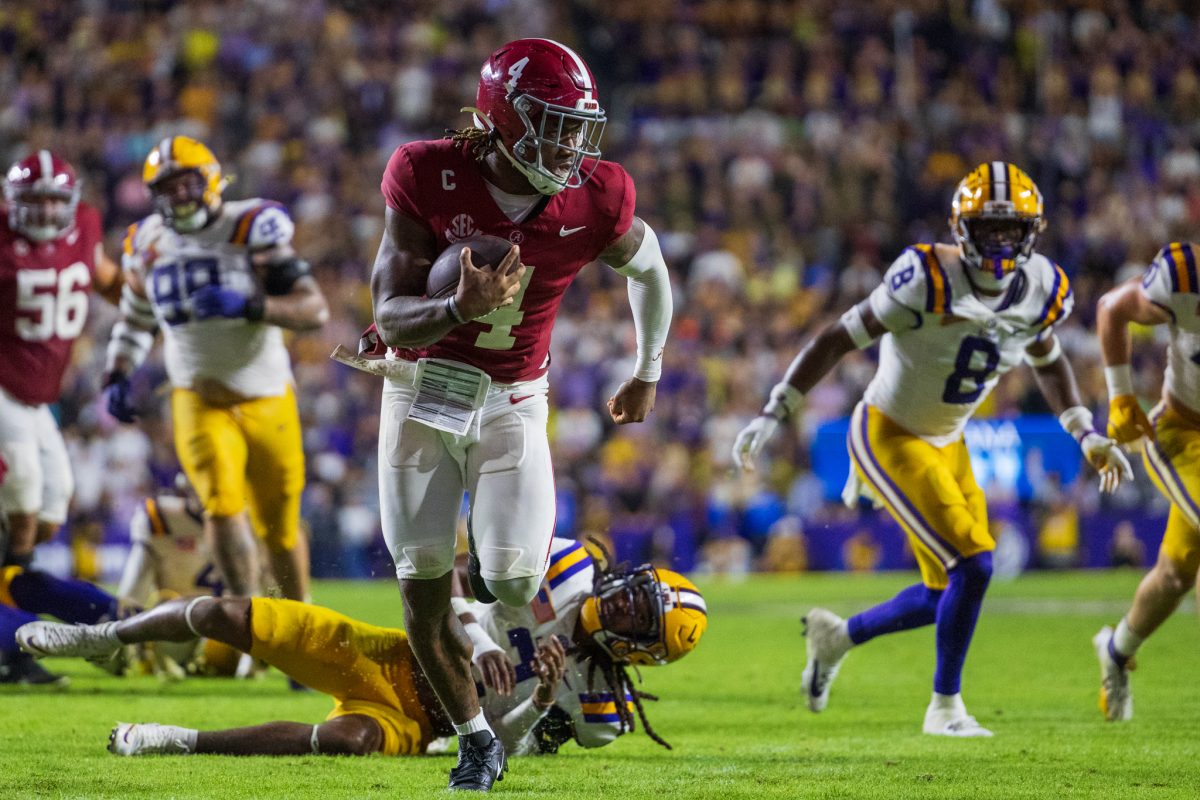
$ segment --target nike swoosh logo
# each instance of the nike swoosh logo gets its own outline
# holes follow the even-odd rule
[[[535,396],[534,394],[530,394],[526,395],[510,395],[509,400],[511,404],[517,404],[531,398]]]
[[[660,360],[662,356],[663,352],[661,349],[656,355],[652,357],[651,361],[654,362]]]
[[[564,237],[570,235],[579,231],[583,230],[586,226],[581,226],[574,228],[569,229],[564,226],[560,227],[559,236]]]

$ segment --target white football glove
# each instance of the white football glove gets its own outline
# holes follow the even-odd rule
[[[774,416],[766,415],[759,415],[738,433],[733,446],[733,458],[735,465],[739,466],[744,470],[751,471],[755,470],[755,460],[769,439],[773,436],[779,425],[779,421]]]
[[[1102,493],[1111,493],[1116,491],[1122,481],[1131,481],[1134,477],[1132,467],[1116,440],[1093,431],[1084,435],[1080,442],[1080,446],[1087,460],[1100,474],[1100,489]]]

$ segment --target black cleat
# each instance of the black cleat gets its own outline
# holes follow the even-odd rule
[[[496,596],[491,592],[481,574],[481,565],[477,556],[473,536],[468,525],[468,547],[467,570],[469,584],[475,599],[482,603],[489,604],[497,602]]]
[[[458,763],[450,772],[449,790],[489,791],[495,781],[503,779],[503,775],[507,770],[507,760],[504,748],[498,737],[494,736],[487,745],[472,744],[469,736],[459,735]]]
[[[0,654],[0,684],[36,686],[40,687],[59,688],[66,687],[69,683],[67,676],[59,675],[50,672],[40,665],[35,658],[25,652],[20,652],[13,654]]]

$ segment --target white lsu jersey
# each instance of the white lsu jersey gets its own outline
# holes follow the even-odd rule
[[[1165,246],[1148,267],[1142,279],[1142,291],[1151,302],[1168,312],[1171,320],[1164,389],[1172,398],[1200,415],[1200,281],[1198,277],[1196,244],[1176,242]]]
[[[1013,277],[1006,292],[994,307],[988,307],[974,294],[960,258],[939,260],[935,245],[922,244],[907,248],[888,269],[883,283],[870,294],[871,309],[888,331],[882,340],[877,371],[863,399],[909,431],[941,448],[958,440],[969,418],[997,384],[999,377],[1022,361],[1027,347],[1052,335],[1053,327],[1068,317],[1073,305],[1072,289],[1062,268],[1035,252]]]
[[[184,499],[176,495],[164,494],[144,501],[129,524],[132,548],[119,585],[118,596],[145,607],[154,599],[155,593],[182,596],[220,595],[222,588],[219,571],[212,560],[203,532],[202,520],[188,512]]]
[[[188,234],[178,233],[165,224],[160,214],[152,214],[130,228],[125,239],[123,267],[141,275],[159,327],[163,330],[166,368],[173,387],[190,388],[201,380],[213,380],[246,397],[281,396],[292,381],[291,366],[280,327],[242,319],[212,318],[201,321],[193,320],[191,294],[206,286],[216,285],[252,296],[257,284],[250,258],[251,252],[290,243],[295,225],[281,204],[257,198],[223,203],[216,219],[202,230]]]
[[[583,602],[593,590],[594,564],[585,547],[577,541],[557,537],[552,540],[550,564],[542,586],[533,603],[517,609],[498,602],[490,605],[472,604],[471,609],[484,630],[504,651],[516,669],[516,683],[513,693],[505,698],[484,688],[477,669],[475,675],[483,709],[512,756],[535,752],[536,746],[530,730],[513,732],[520,737],[515,741],[498,721],[532,695],[539,681],[530,666],[538,643],[553,635],[572,639]],[[555,704],[573,719],[577,744],[584,747],[599,747],[609,744],[621,734],[613,695],[597,670],[594,691],[588,691],[588,660],[575,654],[568,656],[563,682]]]

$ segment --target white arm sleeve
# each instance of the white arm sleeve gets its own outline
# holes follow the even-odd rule
[[[673,299],[669,274],[655,232],[646,224],[643,240],[638,250],[628,263],[614,269],[627,278],[629,299],[634,318],[637,346],[637,358],[634,377],[645,382],[656,382],[661,374],[661,358],[673,315]]]

